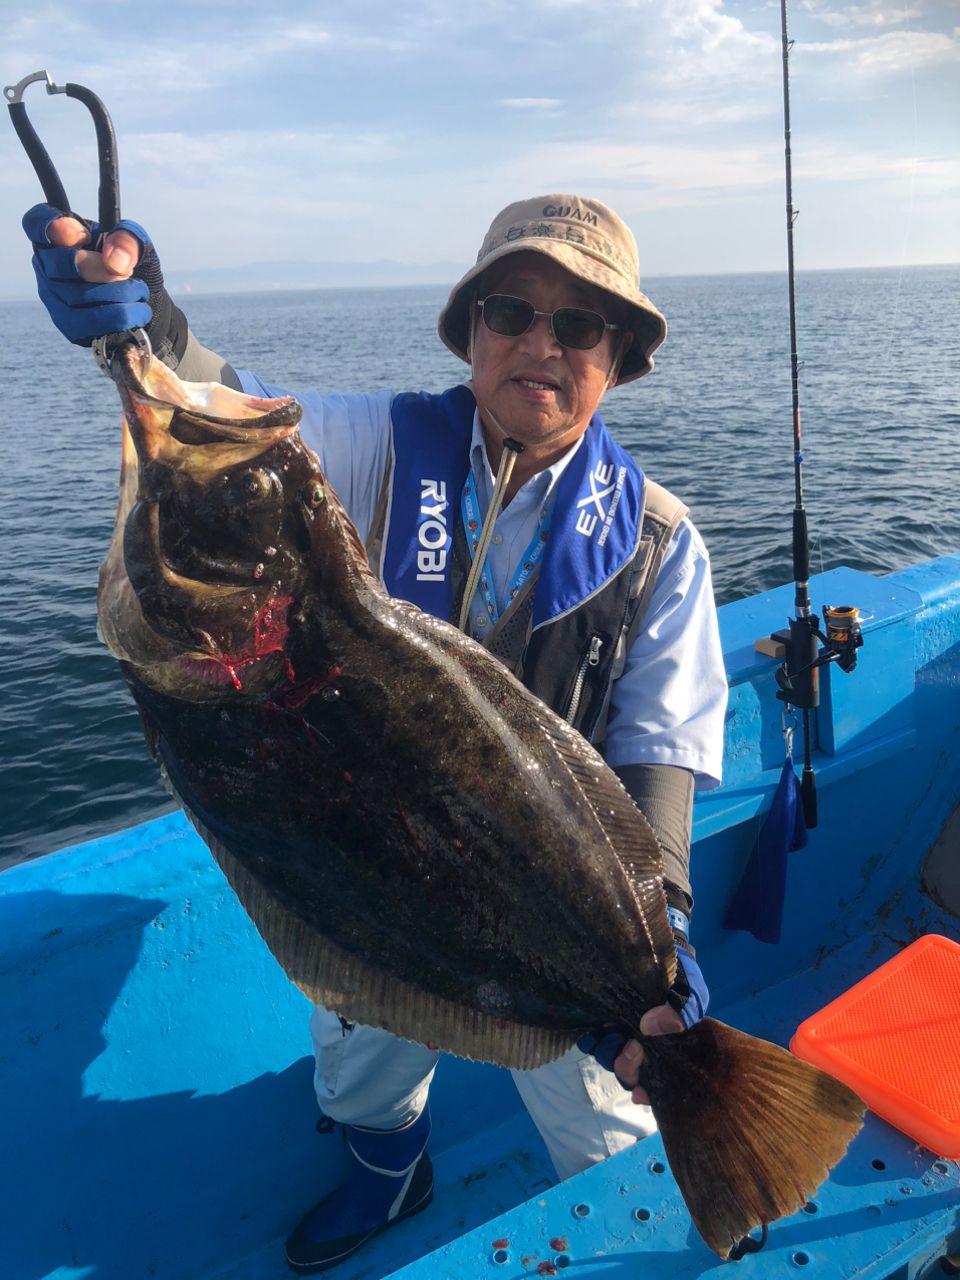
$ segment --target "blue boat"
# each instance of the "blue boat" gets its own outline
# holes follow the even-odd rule
[[[151,822],[14,867],[0,876],[3,1158],[0,1164],[0,1277],[4,1280],[277,1280],[287,1274],[282,1241],[304,1210],[340,1179],[341,1136],[316,1131],[306,1001],[285,979],[203,845],[179,812]],[[785,759],[773,659],[757,653],[754,641],[780,628],[792,613],[792,586],[737,601],[719,611],[730,688],[723,787],[698,799],[694,816],[695,940],[711,983],[714,1012],[731,1024],[786,1045],[801,1022],[925,933],[960,940],[960,554],[879,577],[840,567],[811,580],[813,601],[860,607],[865,641],[853,676],[826,667],[815,726],[820,825],[789,859],[781,942],[769,946],[723,924]],[[804,1210],[771,1226],[766,1246],[737,1263],[721,1263],[696,1235],[656,1136],[560,1185],[506,1070],[445,1058],[432,1091],[437,1192],[431,1209],[380,1236],[335,1273],[346,1280],[392,1276],[410,1280],[514,1279],[538,1275],[686,1280],[736,1265],[757,1279],[807,1273],[821,1280],[925,1280],[960,1272],[960,1166],[872,1114],[843,1161]],[[941,1001],[916,1009],[917,1018],[960,1040],[960,991],[944,990]],[[960,1127],[960,1064],[943,1056],[944,1108]]]

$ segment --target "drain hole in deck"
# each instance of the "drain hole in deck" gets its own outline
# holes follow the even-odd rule
[[[574,1206],[573,1212],[576,1217],[580,1218],[584,1218],[590,1215],[591,1211],[590,1206],[584,1203],[581,1203]]]
[[[493,1262],[497,1264],[504,1264],[509,1261],[509,1254],[507,1250],[501,1248],[495,1251],[492,1256]]]
[[[662,1161],[656,1160],[649,1165],[651,1173],[659,1175],[665,1173],[665,1165]]]
[[[944,1175],[948,1173],[948,1167],[943,1161],[938,1161],[933,1164],[933,1170],[939,1174]]]
[[[796,1266],[805,1266],[809,1264],[810,1260],[809,1255],[799,1250],[792,1255],[792,1260]]]
[[[649,1220],[651,1216],[651,1211],[646,1208],[636,1208],[633,1215],[637,1221],[645,1222]]]
[[[884,1161],[880,1159],[874,1159],[872,1162],[872,1166],[875,1170],[882,1171],[886,1169],[886,1165]]]
[[[568,1268],[571,1264],[571,1260],[568,1254],[560,1254],[555,1257],[554,1261],[557,1268],[560,1269]]]
[[[819,1211],[819,1207],[816,1203],[811,1201],[804,1204],[803,1209],[804,1212],[811,1215],[815,1214]]]

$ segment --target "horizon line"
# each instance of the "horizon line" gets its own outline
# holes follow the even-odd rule
[[[367,282],[360,284],[264,285],[248,287],[218,288],[166,286],[172,296],[205,296],[307,292],[322,290],[331,291],[348,291],[365,289],[452,288],[456,281],[438,279],[383,283]],[[713,278],[759,275],[785,275],[788,269],[785,263],[783,267],[690,272],[682,271],[661,271],[644,276],[640,283],[644,287],[650,280]],[[907,262],[883,264],[818,267],[812,266],[794,268],[797,275],[814,272],[879,271],[960,267],[960,259],[942,262]],[[275,264],[255,264],[259,266],[272,265],[281,267],[338,266],[335,262],[326,261],[314,263],[283,259]],[[39,301],[36,294],[0,293],[0,303],[32,302]],[[222,271],[228,268],[200,268],[199,271]],[[400,263],[396,265],[417,269],[417,264]],[[377,263],[372,262],[343,265],[371,266]],[[170,274],[187,275],[189,271],[181,270]]]

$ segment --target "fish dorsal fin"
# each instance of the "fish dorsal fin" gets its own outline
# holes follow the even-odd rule
[[[666,958],[668,986],[674,982],[676,962],[673,936],[666,914],[667,905],[663,887],[663,860],[656,834],[617,776],[582,736],[521,686],[534,708],[541,730],[550,739],[557,753],[588,800],[617,857],[624,868],[641,910],[655,954]]]
[[[571,1034],[527,1025],[487,1015],[446,1000],[378,969],[319,934],[261,885],[254,875],[238,861],[185,804],[184,810],[208,847],[273,956],[287,975],[311,1001],[338,1013],[350,1021],[387,1030],[394,1035],[465,1058],[525,1070],[553,1061],[571,1048]]]
[[[654,955],[664,957],[666,985],[671,987],[677,971],[674,938],[667,917],[663,881],[663,859],[655,833],[621,782],[590,743],[532,693],[485,648],[449,624],[430,617],[405,602],[393,601],[394,606],[416,613],[433,640],[466,669],[509,728],[523,738],[531,737],[531,727],[549,741],[555,756],[578,787],[626,873],[644,921]]]
[[[366,570],[372,580],[376,582],[379,590],[383,590],[382,586],[370,570],[368,554],[365,546],[361,540],[353,523],[333,487],[325,479],[324,484],[328,500],[333,506],[343,527],[343,534],[359,564]]]

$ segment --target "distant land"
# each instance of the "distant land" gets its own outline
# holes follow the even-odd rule
[[[463,274],[465,267],[463,263],[444,262],[413,264],[387,260],[368,262],[259,262],[240,266],[190,270],[164,270],[166,284],[171,294],[238,292],[323,288],[375,287],[436,284],[450,287]]]
[[[188,270],[163,270],[167,287],[173,295],[232,293],[315,289],[320,288],[399,287],[406,285],[431,285],[449,289],[467,269],[466,263],[441,261],[424,264],[416,264],[387,260],[368,262],[316,262],[294,261],[250,263],[234,266]],[[901,263],[895,265],[835,268],[800,268],[798,275],[821,272],[931,270],[960,265],[956,263],[918,264]],[[4,288],[4,282],[0,279],[0,302],[20,302],[35,299],[36,295],[24,280],[23,287]],[[751,271],[693,273],[700,278],[706,275],[728,275],[741,276],[785,274],[785,269],[758,269]],[[659,270],[644,274],[644,286],[661,279],[688,278],[690,273]]]

